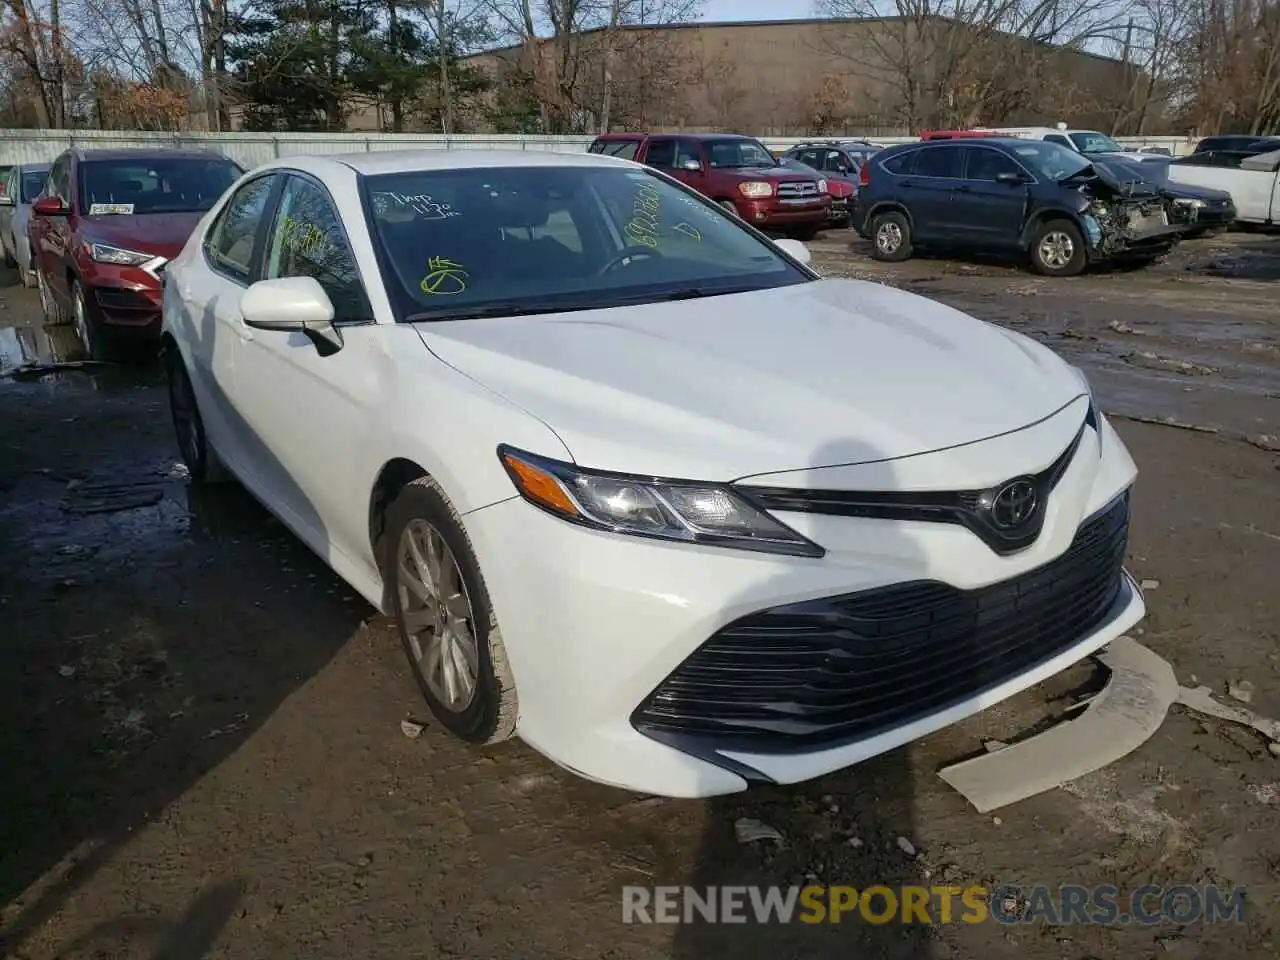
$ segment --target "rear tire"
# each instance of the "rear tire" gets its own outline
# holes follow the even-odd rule
[[[1049,221],[1039,226],[1033,234],[1030,249],[1030,258],[1033,269],[1044,276],[1065,277],[1075,276],[1084,271],[1087,264],[1087,255],[1083,238],[1078,228],[1069,220],[1059,219]]]
[[[870,231],[873,258],[885,262],[902,262],[912,255],[911,223],[903,213],[896,211],[890,211],[873,216]]]
[[[454,507],[432,478],[424,476],[406,485],[387,509],[385,526],[378,550],[384,577],[390,588],[386,593],[412,674],[427,705],[440,724],[462,740],[483,745],[505,741],[515,734],[518,711],[516,688],[502,637],[472,545]],[[435,580],[435,596],[443,596],[443,604],[423,599],[431,590],[426,581]],[[454,686],[450,688],[444,670],[453,672]],[[449,701],[448,689],[464,690]]]
[[[184,362],[176,346],[169,346],[164,352],[171,412],[179,449],[193,484],[203,485],[225,482],[231,477],[208,442],[192,385]]]

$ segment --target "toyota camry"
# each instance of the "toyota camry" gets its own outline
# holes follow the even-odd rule
[[[163,330],[176,436],[195,483],[233,476],[397,627],[411,674],[442,728],[477,744],[518,736],[562,766],[594,780],[655,794],[709,797],[764,783],[794,783],[861,762],[988,707],[1090,655],[1141,620],[1144,601],[1124,566],[1134,462],[1095,404],[1086,377],[1037,342],[921,297],[873,283],[819,277],[802,243],[770,239],[661,172],[604,155],[431,151],[282,159],[245,175],[216,203],[164,275]]]

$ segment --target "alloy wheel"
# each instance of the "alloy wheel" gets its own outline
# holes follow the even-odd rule
[[[901,228],[897,223],[888,222],[881,224],[876,234],[876,246],[883,254],[892,254],[900,248],[903,240]]]
[[[57,318],[53,315],[51,295],[42,271],[37,268],[36,272],[38,293],[41,308],[45,321],[51,323],[55,322]]]
[[[83,293],[78,287],[73,287],[73,324],[86,356],[92,358],[93,350],[89,330],[89,321],[87,315],[87,309]]]
[[[1042,238],[1038,249],[1040,260],[1044,265],[1053,269],[1060,269],[1066,267],[1071,261],[1074,255],[1074,243],[1071,237],[1062,231],[1051,231]]]
[[[398,544],[396,579],[400,614],[415,666],[428,688],[440,704],[453,713],[463,713],[475,698],[480,666],[478,648],[474,633],[474,615],[466,585],[456,559],[438,530],[424,519],[414,519],[406,525]]]

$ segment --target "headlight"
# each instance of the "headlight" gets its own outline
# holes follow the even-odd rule
[[[744,197],[753,198],[763,198],[772,196],[774,191],[772,184],[766,181],[751,181],[738,184],[739,191]]]
[[[826,551],[754,506],[727,485],[664,480],[585,470],[574,465],[534,455],[501,445],[497,454],[520,495],[528,502],[564,520],[603,531],[675,541],[803,557],[822,557]]]
[[[91,258],[98,262],[120,265],[139,265],[155,259],[155,255],[130,250],[102,243],[89,243],[85,245]]]
[[[817,182],[817,188],[820,193],[828,193],[828,183],[826,179],[819,179]]]

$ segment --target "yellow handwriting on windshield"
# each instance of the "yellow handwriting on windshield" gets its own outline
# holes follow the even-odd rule
[[[467,290],[469,274],[461,264],[445,257],[433,256],[427,262],[427,273],[420,283],[420,288],[425,295],[456,295]]]
[[[627,223],[623,231],[628,241],[633,244],[656,248],[658,244],[660,195],[653,187],[646,185],[639,188],[634,199],[631,219]]]

